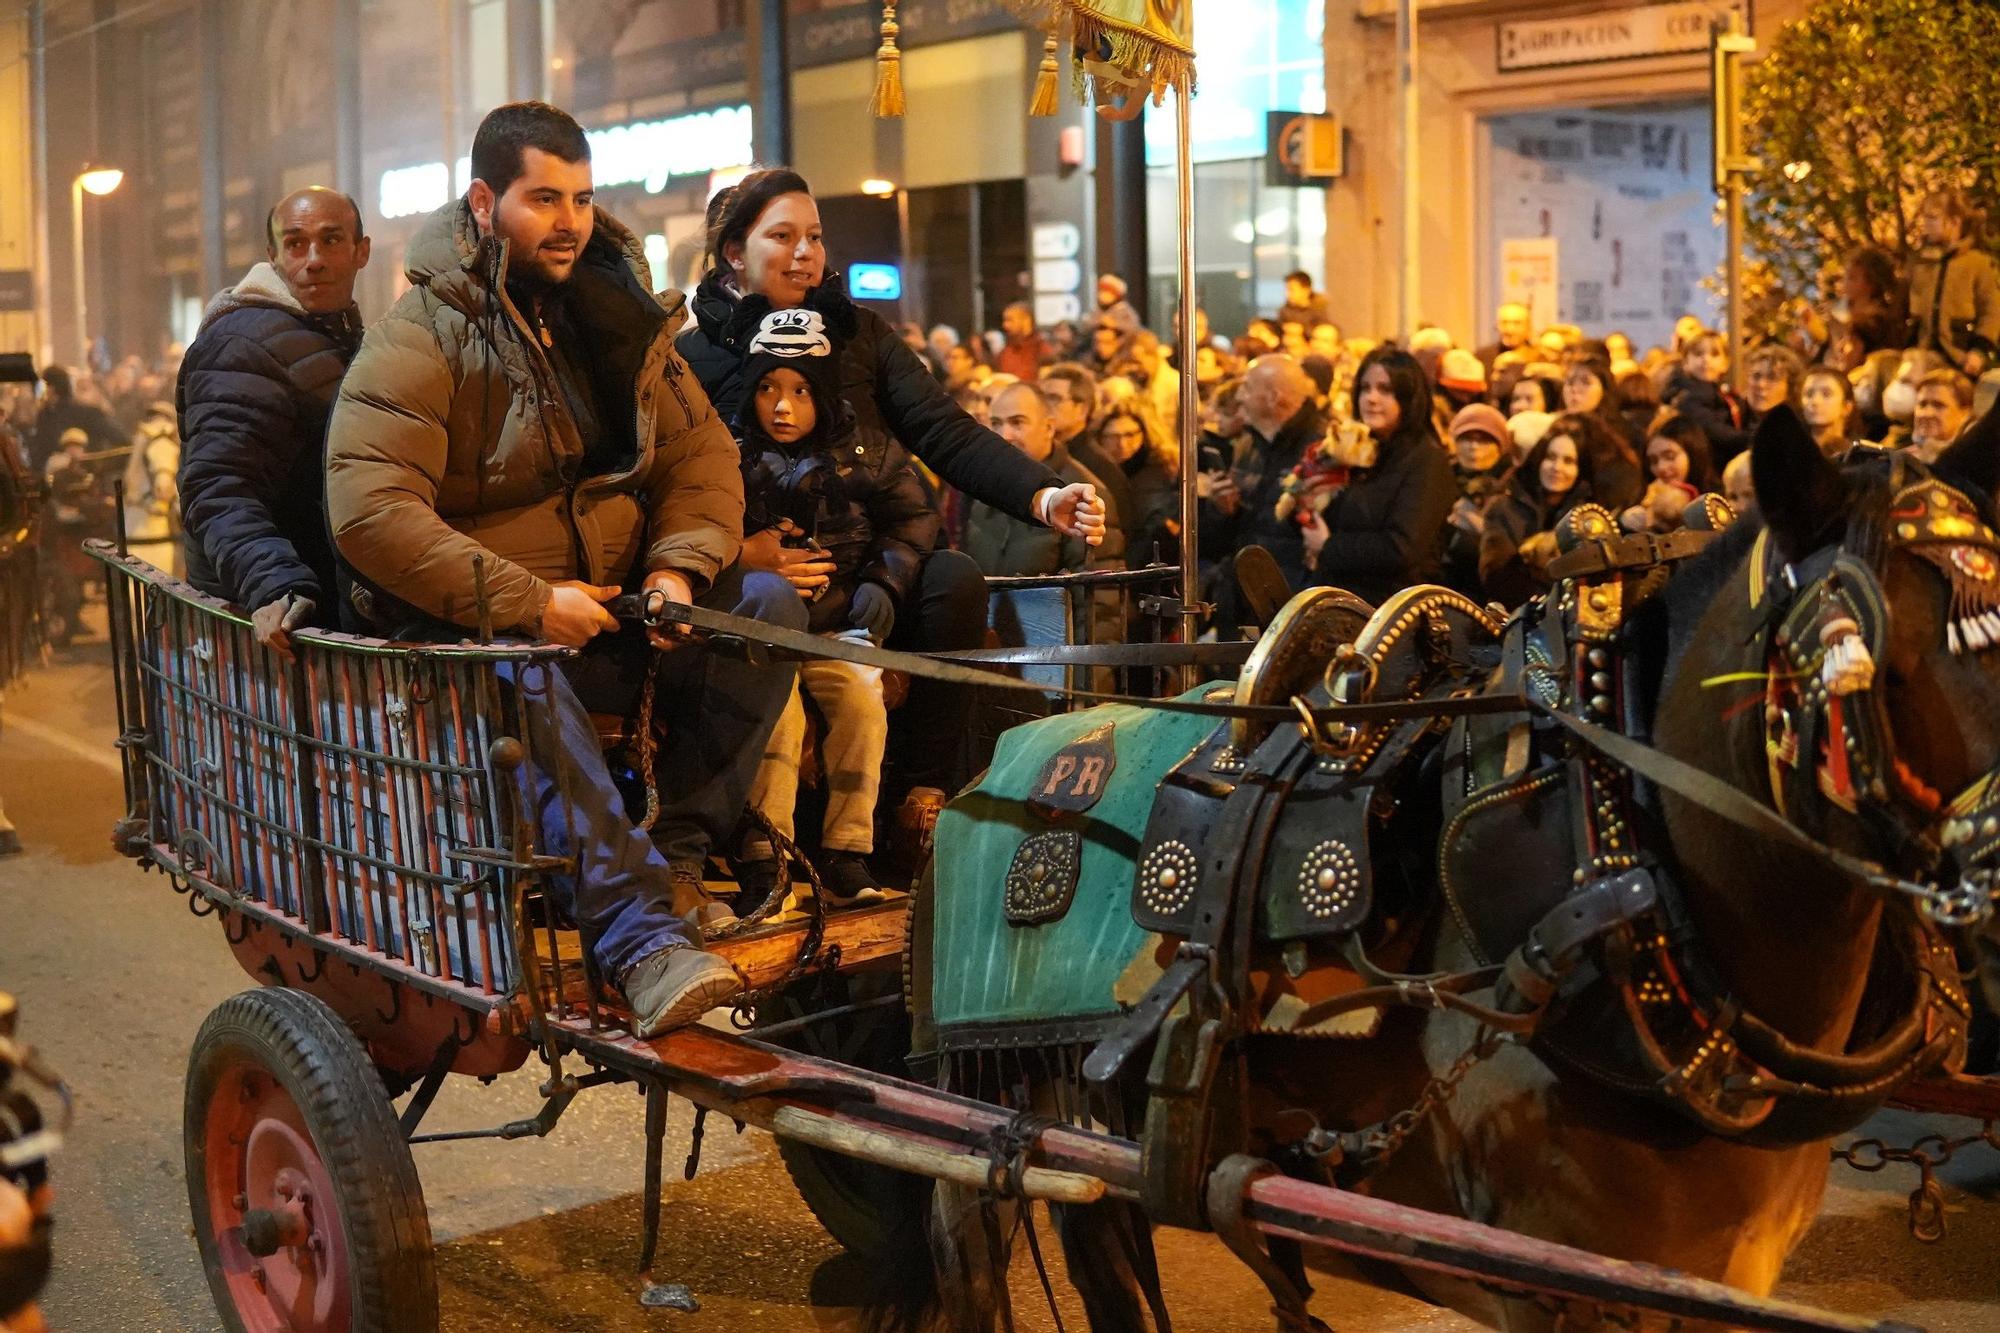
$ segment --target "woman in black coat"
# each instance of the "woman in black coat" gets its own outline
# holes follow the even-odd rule
[[[1376,605],[1407,586],[1435,580],[1439,572],[1447,519],[1458,494],[1452,467],[1432,423],[1429,384],[1419,363],[1406,350],[1385,346],[1372,350],[1358,368],[1355,383],[1355,414],[1364,433],[1352,431],[1353,443],[1339,441],[1339,448],[1353,450],[1348,481],[1316,515],[1308,507],[1304,535],[1307,560],[1317,583],[1343,588]]]
[[[677,344],[722,418],[735,420],[746,393],[743,340],[730,332],[736,301],[755,292],[779,310],[797,310],[801,339],[824,338],[829,315],[852,319],[853,332],[840,356],[839,392],[854,415],[856,467],[889,478],[912,454],[959,491],[1024,521],[1044,523],[1096,544],[1103,534],[1104,506],[1088,485],[1068,485],[970,418],[879,313],[849,302],[837,275],[828,274],[818,210],[805,179],[783,168],[754,172],[710,204],[709,268],[692,301],[695,320]],[[917,553],[915,574],[897,594],[890,647],[936,650],[978,646],[985,635],[986,597],[981,571],[962,553],[936,549]],[[951,791],[963,782],[963,692],[914,681],[895,740],[905,741],[899,767],[905,785],[934,785]],[[795,583],[814,587],[826,573],[808,550],[781,549],[777,557]]]

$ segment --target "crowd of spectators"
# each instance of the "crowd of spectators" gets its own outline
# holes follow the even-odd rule
[[[999,331],[963,340],[953,328],[904,325],[904,337],[969,412],[984,419],[1001,395],[1023,416],[1019,385],[1033,382],[1047,410],[1031,432],[995,418],[996,430],[1105,494],[1118,540],[1089,551],[1005,542],[996,517],[942,494],[949,536],[995,574],[1051,573],[1063,568],[1178,559],[1180,469],[1198,468],[1200,560],[1221,629],[1240,623],[1231,564],[1247,545],[1268,549],[1294,590],[1315,583],[1338,585],[1376,601],[1413,582],[1443,582],[1481,600],[1516,606],[1547,585],[1557,525],[1579,503],[1603,505],[1626,531],[1670,531],[1697,497],[1717,492],[1741,510],[1754,505],[1746,452],[1759,420],[1782,403],[1796,410],[1830,458],[1864,442],[1933,460],[2000,391],[2000,368],[1986,374],[2000,336],[2000,267],[1972,243],[1980,222],[1957,191],[1939,191],[1919,211],[1920,246],[1904,265],[1872,247],[1845,257],[1835,301],[1779,340],[1753,343],[1733,376],[1728,337],[1686,314],[1666,344],[1639,348],[1627,334],[1561,324],[1535,329],[1523,305],[1502,305],[1489,340],[1469,345],[1431,324],[1402,342],[1345,334],[1305,272],[1288,275],[1283,305],[1228,338],[1197,311],[1193,372],[1197,387],[1199,457],[1182,459],[1177,425],[1182,373],[1171,347],[1140,323],[1118,278],[1101,279],[1092,318],[1038,330],[1027,305],[1008,306]]]

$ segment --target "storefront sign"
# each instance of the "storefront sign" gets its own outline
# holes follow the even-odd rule
[[[900,266],[891,264],[858,262],[849,265],[846,272],[847,285],[850,295],[857,299],[879,301],[895,301],[901,299],[903,288]]]
[[[1501,302],[1521,305],[1529,309],[1531,326],[1537,330],[1558,323],[1559,295],[1558,241],[1552,237],[1503,239],[1501,243]]]
[[[1744,15],[1746,32],[1750,27],[1750,0],[1734,0],[1726,5],[1709,0],[1674,0],[1670,2],[1561,18],[1502,22],[1496,25],[1497,65],[1500,71],[1509,72],[1704,51],[1708,48],[1712,23],[1728,9]]]
[[[1344,172],[1342,129],[1337,116],[1283,111],[1270,111],[1266,116],[1265,185],[1278,189],[1328,185]]]
[[[667,118],[585,131],[591,147],[594,186],[601,189],[637,184],[650,193],[659,193],[671,179],[720,171],[754,160],[751,107],[741,104]],[[432,211],[452,198],[451,182],[441,161],[384,171],[378,183],[377,215],[387,220]],[[461,158],[457,170],[457,192],[462,193],[470,184],[470,160]]]
[[[800,68],[874,55],[881,42],[882,7],[878,0],[862,0],[856,3],[792,18],[790,39],[792,62]],[[905,0],[897,6],[898,46],[906,48],[1019,29],[1019,20],[1005,0]]]

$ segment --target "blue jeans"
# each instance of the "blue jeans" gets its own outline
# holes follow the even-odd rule
[[[578,875],[552,877],[551,889],[578,923],[602,972],[616,983],[634,963],[669,945],[697,942],[673,908],[669,861],[701,861],[732,832],[740,819],[767,740],[791,695],[797,669],[786,661],[757,667],[688,645],[672,650],[658,664],[654,724],[665,732],[655,771],[661,809],[651,837],[635,828],[604,761],[590,712],[631,713],[653,654],[642,629],[629,627],[599,637],[560,669],[502,667],[502,677],[527,693],[531,753],[565,755],[570,787],[567,803],[555,778],[535,764],[523,765],[522,780],[545,853],[577,858]],[[732,567],[697,601],[702,605],[801,631],[806,625],[805,604],[786,579]]]
[[[521,693],[530,755],[557,756],[564,781],[547,765],[529,761],[517,771],[541,853],[575,858],[576,875],[551,875],[547,885],[557,904],[576,920],[598,969],[611,983],[620,984],[633,964],[665,947],[699,943],[687,923],[673,911],[669,866],[646,833],[635,827],[606,766],[593,722],[562,668],[549,664],[501,663],[497,669],[501,681]]]
[[[652,838],[669,861],[702,862],[714,847],[724,846],[740,822],[768,739],[790,699],[797,676],[795,663],[778,660],[759,667],[739,658],[687,645],[666,652],[659,660],[653,722],[661,738],[654,775],[660,807]],[[565,667],[576,693],[591,711],[631,716],[655,654],[638,626],[599,636]],[[807,605],[788,581],[776,574],[730,566],[696,602],[703,607],[802,632],[807,626]]]

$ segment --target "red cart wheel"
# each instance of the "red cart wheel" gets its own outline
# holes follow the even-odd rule
[[[380,1079],[352,1031],[323,1002],[300,991],[268,988],[236,995],[212,1012],[197,1035],[190,1057],[183,1124],[186,1168],[195,1233],[217,1308],[230,1333],[436,1333],[439,1305],[431,1238],[414,1163]]]

